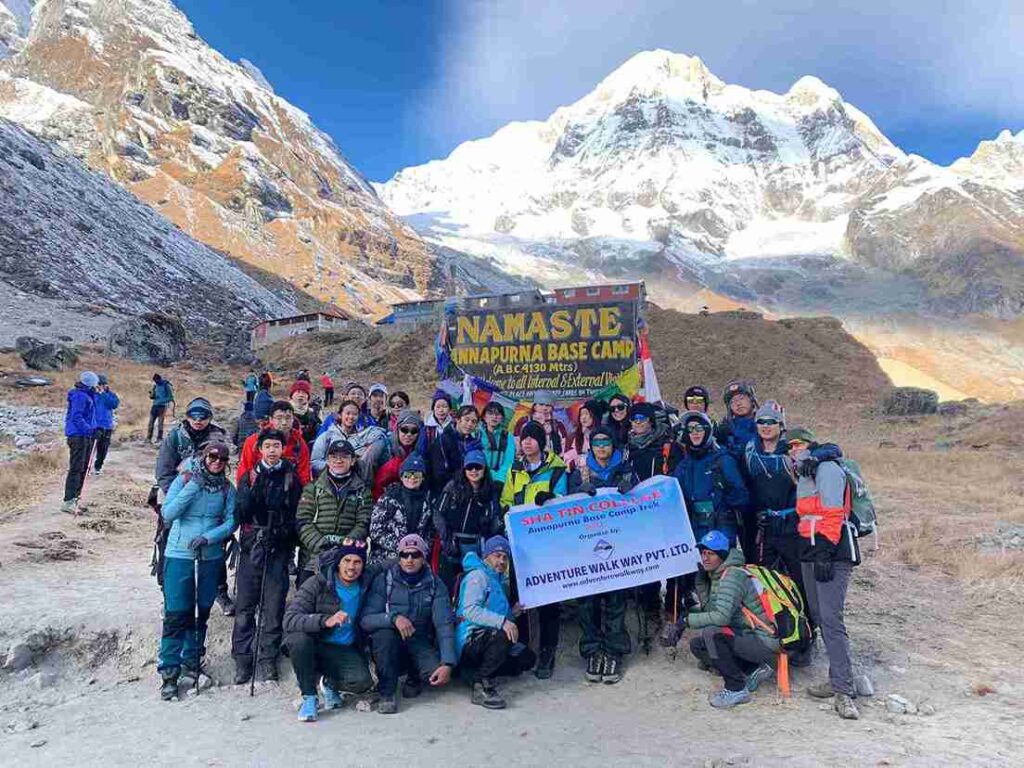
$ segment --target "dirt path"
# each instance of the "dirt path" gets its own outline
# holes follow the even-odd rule
[[[398,758],[422,765],[469,765],[514,761],[519,765],[581,765],[614,761],[637,765],[789,765],[1010,766],[1024,763],[1018,728],[1024,713],[1024,676],[1019,662],[1020,608],[974,598],[951,582],[908,569],[867,565],[858,571],[848,613],[857,659],[874,680],[878,695],[861,701],[862,720],[846,724],[801,693],[805,683],[825,676],[824,660],[796,678],[793,699],[784,702],[773,690],[761,690],[752,703],[728,712],[712,711],[705,699],[719,684],[681,652],[673,662],[662,649],[631,655],[624,682],[614,687],[587,685],[575,649],[576,629],[567,623],[555,678],[541,683],[531,676],[504,684],[511,708],[501,713],[472,707],[462,687],[425,695],[389,718],[347,707],[313,725],[295,722],[293,683],[262,687],[253,699],[230,685],[169,705],[158,700],[155,666],[161,603],[148,567],[152,519],[143,504],[156,452],[141,446],[117,446],[103,476],[89,478],[87,513],[78,519],[59,513],[60,477],[44,502],[0,525],[0,649],[28,636],[36,649],[34,665],[21,672],[0,674],[0,762],[9,765],[300,765],[335,756],[352,765],[380,765]],[[229,621],[216,614],[211,621],[211,670],[220,681],[230,678]],[[935,707],[935,715],[894,715],[885,710],[889,692]],[[978,696],[988,685],[996,693]]]

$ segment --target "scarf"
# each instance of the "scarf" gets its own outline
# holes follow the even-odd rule
[[[214,474],[210,472],[206,466],[205,461],[200,461],[198,471],[195,476],[198,478],[201,486],[204,490],[214,493],[222,492],[228,484],[228,480],[225,472]]]
[[[400,568],[398,569],[401,580],[407,585],[411,587],[421,582],[425,578],[427,567],[422,567],[421,569],[413,573],[408,573]]]
[[[342,475],[336,475],[328,469],[327,473],[329,484],[335,496],[339,498],[346,489],[352,478],[353,474],[351,471]]]

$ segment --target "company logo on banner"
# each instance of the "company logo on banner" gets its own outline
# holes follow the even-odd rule
[[[640,585],[696,571],[699,558],[681,490],[677,479],[658,475],[638,485],[628,494],[620,494],[614,489],[602,489],[594,496],[580,494],[552,501],[540,507],[524,505],[512,508],[506,516],[506,529],[509,535],[520,601],[524,606],[533,607]]]
[[[449,346],[450,364],[455,370],[489,383],[490,387],[516,399],[531,399],[538,390],[550,391],[558,400],[571,400],[588,396],[612,384],[627,371],[638,364],[637,309],[635,302],[624,301],[620,303],[566,306],[544,305],[522,309],[502,308],[460,311],[450,315],[444,334],[445,342]]]

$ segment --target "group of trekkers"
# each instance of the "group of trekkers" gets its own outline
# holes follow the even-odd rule
[[[553,676],[563,615],[561,603],[526,609],[519,602],[503,517],[510,508],[603,489],[625,493],[656,474],[678,479],[702,562],[698,572],[638,588],[605,592],[577,601],[586,681],[619,683],[633,643],[626,624],[627,604],[634,600],[645,641],[655,637],[673,649],[690,629],[689,647],[701,667],[722,676],[725,686],[710,697],[711,706],[725,709],[747,701],[783,660],[796,666],[809,664],[821,637],[828,655],[829,680],[807,690],[813,696],[832,699],[841,718],[858,718],[844,608],[852,567],[859,562],[840,447],[819,442],[809,429],[787,426],[783,407],[773,399],[759,404],[752,384],[733,380],[723,390],[724,418],[716,423],[710,415],[711,395],[703,385],[686,389],[681,408],[638,401],[621,394],[576,408],[573,425],[555,417],[555,402],[544,391],[536,394],[528,415],[513,423],[513,414],[493,399],[480,410],[438,389],[422,416],[406,393],[379,384],[342,386],[337,407],[327,411],[334,386],[326,373],[316,394],[307,371],[300,371],[284,397],[276,397],[270,374],[252,375],[232,438],[238,465],[230,472],[231,447],[208,399],[196,396],[160,445],[152,503],[160,522],[153,564],[164,593],[164,619],[158,666],[163,699],[176,699],[180,685],[209,685],[203,666],[207,621],[215,602],[234,620],[231,646],[237,685],[277,680],[279,656],[289,656],[302,697],[299,720],[314,721],[321,710],[341,707],[343,694],[368,694],[375,685],[379,712],[389,714],[424,690],[460,679],[469,685],[472,704],[498,709],[507,705],[496,680],[531,670],[541,680]],[[765,599],[764,579],[790,583],[795,612],[808,627],[799,643],[790,643]],[[228,596],[228,566],[235,563],[235,597]]]

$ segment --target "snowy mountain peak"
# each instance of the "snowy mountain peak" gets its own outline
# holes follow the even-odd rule
[[[238,63],[246,72],[259,86],[272,93],[274,92],[274,88],[259,68],[252,62],[245,58],[241,58]]]
[[[840,94],[815,76],[805,75],[796,81],[786,94],[787,99],[799,102],[809,106],[819,101],[832,102],[842,102]]]
[[[655,49],[634,55],[604,79],[591,95],[596,101],[620,101],[635,89],[645,93],[659,92],[670,95],[705,98],[708,92],[721,90],[725,84],[711,73],[700,58],[660,49]]]

